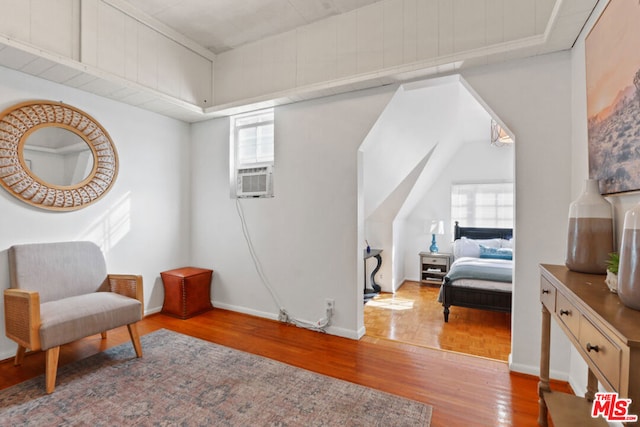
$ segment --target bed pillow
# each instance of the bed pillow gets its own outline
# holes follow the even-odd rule
[[[500,247],[505,248],[513,248],[513,238],[509,239],[501,239],[501,243]]]
[[[513,252],[511,248],[498,248],[488,247],[480,244],[480,253],[479,257],[482,258],[496,259],[509,260],[513,260]]]
[[[471,257],[480,258],[480,245],[491,248],[500,248],[501,242],[499,238],[491,239],[471,239],[463,237],[454,242],[454,257],[457,259],[461,257]]]

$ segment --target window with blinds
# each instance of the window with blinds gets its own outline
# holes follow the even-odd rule
[[[453,184],[451,191],[451,208],[452,222],[457,221],[464,227],[489,227],[512,228],[514,215],[514,186],[512,182],[495,183],[479,182],[480,183]]]

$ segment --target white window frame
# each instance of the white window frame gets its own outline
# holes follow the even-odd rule
[[[269,179],[272,180],[273,168],[275,161],[275,113],[273,108],[269,108],[235,115],[230,117],[230,193],[232,198],[238,197],[238,169],[244,169],[267,168],[270,176]],[[271,125],[273,130],[271,137],[271,142],[273,150],[269,159],[265,160],[245,161],[241,162],[239,155],[239,149],[238,145],[240,142],[239,134],[241,130],[247,129],[264,127],[266,125]],[[268,194],[263,195],[263,197],[273,197],[273,188],[272,181],[270,182]],[[238,125],[238,122],[246,121],[246,119],[250,119],[247,123]],[[258,142],[256,142],[256,151],[258,151]],[[255,118],[255,121],[251,121],[250,118]]]
[[[458,221],[461,226],[468,227],[513,228],[515,211],[515,187],[513,182],[507,181],[484,181],[480,182],[454,183],[451,187],[451,215],[452,223]]]

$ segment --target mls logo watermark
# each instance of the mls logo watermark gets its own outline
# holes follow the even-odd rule
[[[592,408],[591,417],[594,418],[601,416],[608,421],[631,422],[635,422],[639,419],[637,415],[628,414],[629,407],[631,403],[631,399],[623,399],[618,397],[618,393],[612,392],[614,393],[596,393]]]

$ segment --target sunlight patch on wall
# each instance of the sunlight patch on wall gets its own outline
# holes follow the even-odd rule
[[[128,234],[131,228],[131,201],[130,192],[128,192],[120,198],[83,232],[78,236],[78,240],[88,240],[97,244],[101,249],[105,255],[121,240]]]

